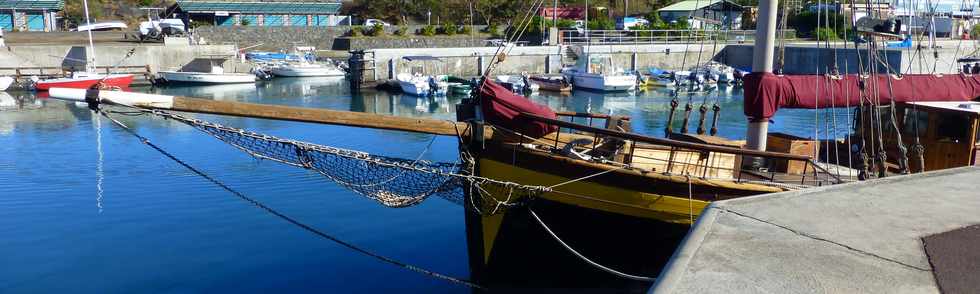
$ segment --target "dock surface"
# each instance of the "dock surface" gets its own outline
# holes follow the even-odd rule
[[[804,190],[787,192],[716,202],[707,208],[650,291],[657,293],[958,293],[957,289],[980,289],[977,268],[980,264],[976,255],[955,248],[978,248],[975,225],[980,224],[980,167],[961,168]],[[943,246],[932,246],[928,252],[924,247],[938,237]]]

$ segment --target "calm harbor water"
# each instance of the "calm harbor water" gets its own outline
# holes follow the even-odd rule
[[[306,232],[238,198],[171,161],[105,119],[95,117],[82,105],[35,97],[31,92],[0,93],[0,253],[0,293],[75,292],[118,293],[151,292],[189,293],[206,292],[367,292],[390,291],[427,292],[470,292],[467,288],[383,263]],[[257,160],[186,125],[149,116],[115,116],[172,154],[249,196],[289,216],[366,249],[451,276],[469,278],[463,207],[435,197],[416,207],[389,209],[344,189],[314,173],[268,161]],[[284,79],[256,84],[133,90],[215,99],[451,119],[457,97],[428,99],[373,91],[352,97],[344,80]],[[433,137],[426,135],[346,127],[203,115],[194,115],[201,119],[278,136],[395,157],[416,158]],[[576,92],[570,97],[535,95],[532,99],[558,110],[630,115],[636,132],[661,137],[670,101],[669,92],[650,92],[607,94]],[[740,89],[725,89],[693,96],[696,106],[718,102],[721,106],[720,135],[737,140],[745,136]],[[770,130],[813,137],[815,120],[822,124],[825,118],[806,110],[780,112]],[[435,161],[457,161],[456,139],[440,136],[422,158]],[[837,111],[839,124],[846,125],[846,111]]]

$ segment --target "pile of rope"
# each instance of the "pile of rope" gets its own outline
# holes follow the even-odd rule
[[[257,158],[270,160],[314,171],[344,187],[388,207],[406,207],[418,204],[432,196],[440,197],[462,205],[464,188],[471,189],[481,200],[479,206],[472,206],[481,214],[489,215],[503,212],[505,208],[517,206],[551,189],[547,187],[524,185],[481,177],[466,173],[465,164],[426,161],[421,159],[431,146],[432,141],[418,157],[413,160],[375,155],[362,152],[272,136],[240,129],[164,111],[154,110],[152,114],[184,123],[237,148]]]

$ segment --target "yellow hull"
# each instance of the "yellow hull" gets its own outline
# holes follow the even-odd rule
[[[479,175],[499,180],[517,182],[528,185],[552,186],[557,184],[570,182],[553,188],[553,192],[549,192],[539,196],[544,199],[585,209],[601,211],[621,215],[683,225],[690,225],[710,202],[696,199],[654,194],[590,182],[586,180],[569,182],[571,179],[520,167],[484,158],[479,160]],[[489,263],[493,247],[505,217],[505,213],[480,217],[480,225],[482,233],[483,263]],[[508,195],[494,195],[503,201]]]

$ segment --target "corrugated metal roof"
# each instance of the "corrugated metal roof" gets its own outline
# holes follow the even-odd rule
[[[205,12],[222,11],[244,13],[271,13],[294,14],[337,14],[341,7],[341,3],[337,2],[292,2],[282,1],[270,2],[218,1],[186,1],[178,0],[176,3],[180,10],[188,12]]]
[[[31,10],[62,10],[64,7],[64,0],[0,0],[0,9],[8,9]]]
[[[712,5],[716,3],[721,2],[721,0],[688,0],[669,5],[657,11],[691,11],[696,10]]]

